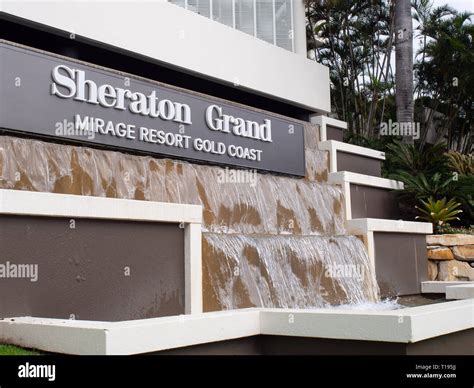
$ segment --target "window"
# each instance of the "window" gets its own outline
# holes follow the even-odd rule
[[[254,0],[235,0],[235,22],[236,20],[235,28],[246,33],[251,35],[255,35],[254,9]]]
[[[290,51],[294,51],[293,32],[293,17],[292,0],[170,0],[170,2],[229,26]]]
[[[292,5],[291,0],[275,0],[275,23],[276,29],[275,33],[276,45],[284,48],[291,51],[293,50],[293,36],[292,13]]]
[[[212,0],[187,0],[187,9],[207,17],[210,17],[211,1]],[[178,2],[182,3],[182,0]]]
[[[234,28],[233,0],[217,0],[219,1],[213,0],[212,15],[213,15],[212,19],[221,23],[229,26]]]
[[[275,43],[274,24],[274,14],[273,12],[274,0],[261,0],[256,3],[256,17],[257,37],[270,43]]]

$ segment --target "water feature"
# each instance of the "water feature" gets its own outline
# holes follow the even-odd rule
[[[262,307],[309,308],[325,307],[328,303],[352,303],[375,302],[378,298],[376,282],[371,272],[362,242],[354,236],[339,236],[335,237],[317,236],[275,235],[265,236],[205,233],[203,254],[207,259],[204,263],[205,278],[209,279],[208,292],[212,297],[207,300],[207,310],[215,310],[254,306]],[[355,268],[351,266],[360,266],[359,277],[354,274],[338,273],[332,270],[338,268]]]
[[[315,138],[307,134],[306,154],[307,178],[301,179],[257,173],[251,181],[232,180],[228,171],[223,168],[121,153],[6,136],[0,137],[0,188],[135,199],[142,200],[199,204],[203,205],[203,259],[204,305],[206,311],[251,306],[308,308],[330,304],[376,302],[378,298],[378,288],[363,244],[357,237],[345,235],[341,189],[325,183],[327,175],[327,152],[317,150]]]

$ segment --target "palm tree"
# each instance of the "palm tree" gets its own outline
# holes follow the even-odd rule
[[[436,28],[431,28],[427,33],[430,40],[420,51],[424,58],[424,62],[417,64],[417,75],[424,92],[423,105],[431,108],[430,113],[426,119],[425,131],[433,125],[435,130],[436,140],[445,139],[449,149],[453,149],[465,153],[472,152],[474,138],[473,134],[474,78],[472,71],[472,67],[474,63],[474,26],[471,21],[472,14],[465,12],[460,13],[455,12],[450,16],[436,21]],[[434,111],[442,113],[441,118],[434,123]]]
[[[411,9],[411,4],[410,0],[395,0],[395,40],[396,48],[395,52],[396,68],[395,80],[396,86],[396,115],[398,123],[412,123],[414,114],[413,81],[413,33]],[[404,137],[404,141],[408,143],[413,143],[414,139],[411,137]]]

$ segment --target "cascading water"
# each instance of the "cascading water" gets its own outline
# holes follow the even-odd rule
[[[204,268],[214,293],[213,297],[216,304],[213,309],[222,308],[226,309],[253,306],[303,308],[322,307],[328,303],[359,303],[369,300],[376,300],[378,294],[374,292],[373,278],[361,241],[355,237],[291,236],[275,235],[271,236],[227,235],[205,233],[204,254],[216,258],[220,265],[212,265],[208,262]],[[344,273],[339,270],[351,268],[351,274]]]
[[[305,308],[321,307],[326,304],[355,303],[378,300],[378,288],[363,245],[358,238],[344,235],[344,219],[341,189],[324,183],[327,176],[327,154],[317,149],[313,131],[311,136],[306,135],[306,179],[300,179],[263,174],[254,174],[251,181],[232,181],[226,169],[171,160],[147,157],[5,136],[0,137],[0,188],[112,197],[167,202],[198,204],[203,205],[203,259],[204,307],[206,311],[252,306]]]

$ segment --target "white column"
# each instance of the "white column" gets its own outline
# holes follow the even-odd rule
[[[201,244],[201,223],[188,223],[185,228],[185,314],[198,314],[203,312],[203,304],[202,271]]]
[[[304,0],[293,0],[293,15],[294,51],[295,53],[305,57],[307,57],[306,34],[306,22],[305,11]]]

